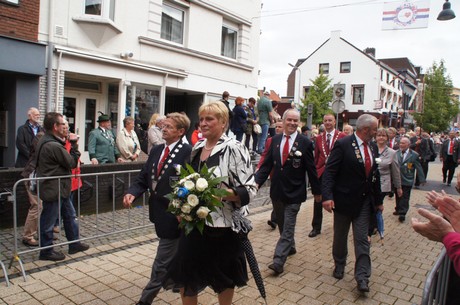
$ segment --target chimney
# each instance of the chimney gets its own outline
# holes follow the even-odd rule
[[[334,30],[336,31],[331,31],[331,39],[334,40],[340,39],[341,35],[341,31],[339,30]]]
[[[364,49],[364,53],[369,55],[375,58],[376,56],[376,49],[374,48],[367,47],[369,48]]]

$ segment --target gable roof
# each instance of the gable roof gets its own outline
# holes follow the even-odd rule
[[[392,58],[380,59],[378,60],[386,64],[397,71],[401,71],[406,70],[412,73],[415,78],[417,76],[417,72],[414,66],[407,57],[402,57],[398,58]]]

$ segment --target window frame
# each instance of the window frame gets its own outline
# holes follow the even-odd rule
[[[221,50],[220,55],[224,57],[236,60],[237,59],[238,51],[238,46],[239,32],[238,28],[229,24],[225,22],[222,24],[221,35]],[[224,41],[223,37],[224,33],[223,34],[224,29],[230,30],[234,32],[236,34],[235,38],[233,51],[234,53],[234,57],[226,54],[224,54]]]
[[[184,45],[185,37],[185,28],[186,14],[186,10],[172,3],[166,1],[162,3],[161,21],[160,28],[160,38],[165,41],[176,44],[180,45]],[[172,28],[167,34],[171,36],[169,40],[165,33],[165,36],[163,33],[163,15],[165,14],[164,9],[165,6],[173,10],[175,10],[181,12],[182,17],[181,24],[181,33],[180,42],[178,42],[179,40],[172,37]]]
[[[0,0],[0,2],[16,6],[20,6],[19,5],[20,0]]]
[[[352,104],[355,105],[362,105],[364,104],[364,100],[365,86],[364,84],[355,84],[357,85],[352,85]],[[361,93],[361,102],[356,102],[357,96],[355,95]],[[358,91],[359,89],[360,91],[360,92]]]
[[[115,5],[116,0],[100,0],[101,8],[100,14],[90,14],[86,12],[87,4],[87,0],[85,0],[83,11],[84,16],[90,16],[94,18],[98,18],[110,20],[114,22],[115,20],[115,9],[116,3]]]
[[[348,62],[341,62],[340,65],[340,73],[351,73],[351,61],[346,61]],[[344,66],[347,65],[348,63],[348,70],[346,70]]]
[[[317,73],[321,74],[321,70],[323,70],[323,74],[329,74],[329,63],[319,63],[319,67],[318,71],[320,71]],[[325,67],[327,66],[327,71],[324,69],[321,68]]]

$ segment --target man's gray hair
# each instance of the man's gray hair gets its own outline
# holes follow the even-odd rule
[[[284,112],[282,117],[283,121],[284,121],[286,117],[289,112],[293,112],[297,114],[298,114],[298,115],[300,119],[300,112],[296,109],[291,108],[289,109],[288,109]]]
[[[157,118],[155,123],[158,123],[166,119],[166,116],[164,115],[159,115]]]
[[[363,115],[359,116],[356,122],[356,130],[359,131],[365,128],[370,127],[374,124],[377,119],[377,118],[369,114],[361,114]]]

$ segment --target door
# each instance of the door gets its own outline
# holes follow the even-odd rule
[[[68,118],[70,132],[72,132],[80,136],[79,143],[79,148],[82,153],[88,151],[88,140],[90,131],[96,127],[96,122],[99,97],[83,94],[67,94],[64,98],[64,109],[63,114]]]

